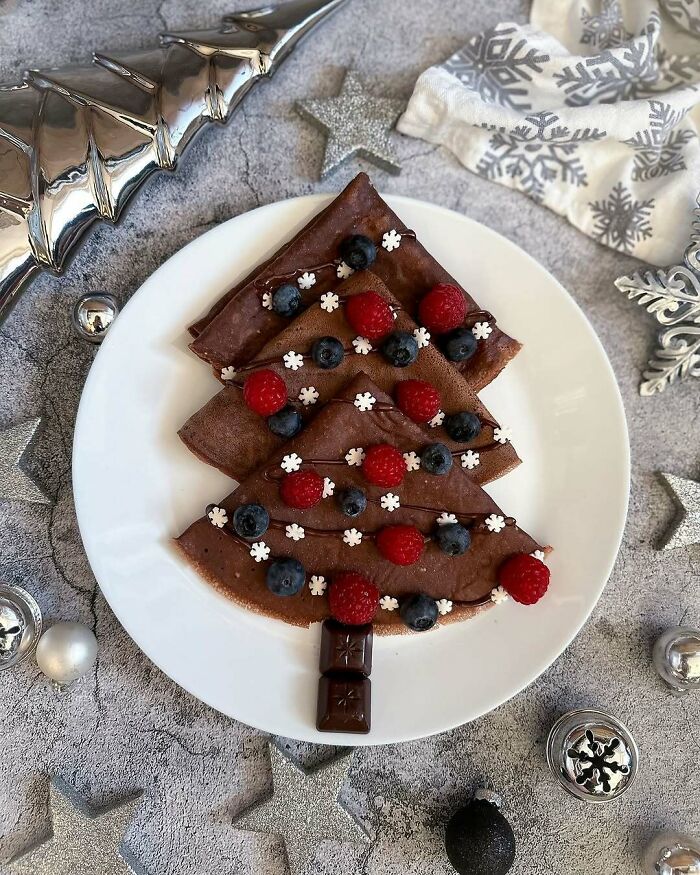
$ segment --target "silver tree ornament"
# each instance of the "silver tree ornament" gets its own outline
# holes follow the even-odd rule
[[[700,376],[700,195],[698,195],[689,243],[685,251],[683,263],[654,271],[649,270],[618,278],[614,284],[632,300],[645,308],[664,328],[659,334],[659,345],[643,374],[644,380],[640,386],[640,395],[647,396],[662,391],[673,382]]]

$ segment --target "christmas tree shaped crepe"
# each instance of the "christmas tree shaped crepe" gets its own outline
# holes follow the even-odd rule
[[[509,518],[468,475],[446,450],[430,444],[428,434],[404,415],[365,374],[360,374],[317,414],[305,430],[278,450],[231,494],[190,527],[176,541],[188,561],[214,586],[248,608],[303,626],[330,616],[325,586],[340,572],[357,572],[374,583],[383,598],[374,627],[398,631],[400,621],[396,610],[400,600],[419,592],[438,602],[451,617],[464,617],[490,603],[502,562],[516,554],[529,554],[541,547]],[[271,568],[278,559],[294,559],[302,565],[300,590],[287,598],[275,593],[275,581],[270,578]],[[249,537],[240,536],[241,522]]]
[[[477,482],[489,482],[517,465],[519,460],[508,438],[508,429],[498,426],[465,380],[434,345],[427,330],[419,328],[378,277],[366,270],[355,275],[300,313],[249,362],[237,369],[226,368],[222,375],[230,384],[187,421],[179,435],[195,454],[237,480],[244,478],[286,440],[274,432],[279,416],[270,420],[246,406],[243,389],[246,380],[264,371],[274,373],[285,385],[279,403],[286,398],[294,411],[289,433],[308,421],[360,371],[367,373],[380,389],[388,393],[411,418],[422,423],[425,441],[442,441],[452,450],[462,450],[455,463],[462,465]],[[414,361],[407,365],[392,355],[391,339],[403,335]],[[361,335],[361,330],[372,335],[371,341]],[[469,334],[468,339],[476,347],[479,343]]]
[[[385,282],[402,305],[414,318],[418,312],[418,302],[438,284],[459,285],[427,251],[380,197],[365,174],[359,174],[336,199],[264,264],[260,266],[219,300],[207,316],[190,328],[195,338],[190,347],[196,354],[213,365],[216,372],[250,361],[272,337],[285,327],[285,319],[265,307],[266,298],[283,284],[295,284],[301,290],[305,303],[317,300],[355,269],[369,268]],[[478,390],[489,383],[518,351],[519,343],[498,330],[492,315],[482,310],[466,290],[460,289],[463,296],[464,323],[470,328],[478,325],[480,341],[476,354],[458,365],[473,389]]]

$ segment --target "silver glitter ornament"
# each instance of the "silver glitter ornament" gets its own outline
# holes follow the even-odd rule
[[[312,860],[319,842],[326,840],[341,842],[369,842],[368,836],[361,826],[338,801],[338,795],[346,777],[349,761],[344,757],[311,772],[305,772],[284,756],[274,744],[269,744],[273,784],[273,794],[269,799],[247,810],[233,822],[234,828],[282,836],[284,842],[290,875],[300,875]]]
[[[655,836],[644,851],[642,865],[644,875],[700,875],[700,842],[693,837],[673,831],[663,831]]]
[[[599,803],[610,801],[622,795],[634,782],[638,768],[639,754],[637,746],[627,727],[614,717],[602,711],[587,709],[581,709],[564,714],[552,727],[547,742],[547,760],[551,770],[563,788],[572,795],[586,802]]]
[[[22,457],[35,435],[41,423],[41,419],[37,418],[8,428],[0,431],[0,499],[50,504],[51,500],[39,486],[21,469],[20,464]]]
[[[49,798],[52,826],[51,834],[43,843],[36,845],[10,863],[9,871],[16,875],[131,875],[148,875],[123,843],[124,835],[139,803],[141,797],[125,801],[102,812],[93,812],[70,786],[58,778],[49,784]]]
[[[16,666],[34,652],[42,630],[42,616],[38,605],[30,594],[20,587],[8,585],[0,582],[0,671]]]
[[[97,643],[93,632],[85,625],[75,622],[60,622],[49,628],[40,639],[36,652],[36,660],[40,670],[60,688],[66,687],[83,676],[94,667],[97,657]]]
[[[694,690],[700,690],[700,630],[677,626],[667,630],[656,640],[653,651],[653,664],[660,676],[676,694],[680,696]]]
[[[97,344],[101,343],[108,330],[119,312],[119,308],[116,300],[113,295],[90,293],[83,296],[76,302],[72,314],[73,329],[77,336],[89,342]]]
[[[643,375],[644,379],[640,386],[640,395],[648,396],[661,391],[676,380],[683,381],[691,377],[700,376],[700,196],[698,194],[690,240],[684,255],[684,263],[655,271],[637,272],[630,277],[623,276],[614,281],[617,288],[646,309],[665,329],[659,335],[659,347]]]
[[[298,102],[297,106],[300,112],[327,132],[327,141],[321,177],[326,177],[342,163],[356,155],[375,163],[391,173],[400,174],[401,167],[389,141],[389,132],[405,106],[405,101],[374,96],[367,91],[355,71],[348,70],[340,93],[337,97],[322,99],[307,99]]]
[[[659,472],[671,490],[679,507],[680,513],[675,523],[666,536],[663,545],[664,550],[700,544],[700,483],[668,473]]]

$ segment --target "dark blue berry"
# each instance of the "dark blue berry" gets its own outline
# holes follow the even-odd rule
[[[271,562],[266,574],[266,583],[269,590],[277,596],[290,596],[295,595],[303,588],[305,581],[305,570],[303,566],[298,560],[291,558],[280,558]]]
[[[301,294],[297,286],[292,284],[287,283],[279,287],[274,293],[272,297],[272,307],[274,312],[283,317],[292,317],[298,312],[302,304],[302,299]]]
[[[404,623],[411,629],[419,632],[428,630],[434,626],[438,617],[438,608],[435,600],[423,594],[416,594],[403,600],[400,607],[400,615]]]
[[[248,539],[254,539],[260,537],[267,531],[270,521],[269,513],[265,508],[257,504],[252,503],[239,506],[235,511],[233,515],[233,527],[235,532],[241,537]]]
[[[337,338],[330,336],[324,336],[315,341],[311,349],[311,356],[314,363],[319,367],[323,369],[334,369],[342,363],[345,353],[343,345]]]
[[[299,411],[290,405],[287,405],[276,413],[267,418],[267,423],[268,427],[273,434],[283,438],[290,438],[294,436],[301,430],[303,423],[302,417]]]
[[[376,259],[377,253],[377,248],[373,241],[368,237],[363,235],[351,235],[343,240],[340,246],[340,251],[342,258],[346,264],[354,270],[364,270],[370,267]]]
[[[454,362],[462,362],[468,360],[473,355],[477,348],[477,341],[470,329],[460,327],[440,337],[438,341],[441,349],[447,359]]]
[[[411,333],[398,331],[391,334],[385,339],[381,346],[381,351],[385,358],[395,367],[406,367],[412,364],[416,361],[418,354],[418,345]]]
[[[431,474],[438,475],[443,475],[449,472],[452,466],[452,456],[448,448],[443,443],[436,443],[426,446],[421,453],[421,465],[424,470]]]
[[[480,434],[481,428],[481,422],[478,416],[470,412],[465,411],[446,416],[443,424],[446,432],[454,441],[462,443],[468,443],[472,441]]]
[[[364,493],[361,489],[354,487],[349,487],[338,493],[337,498],[340,508],[345,515],[349,517],[357,517],[367,508],[367,499]]]
[[[434,534],[434,539],[441,550],[445,553],[451,556],[463,555],[470,546],[471,542],[471,537],[469,531],[463,526],[454,522],[453,524],[439,525]]]

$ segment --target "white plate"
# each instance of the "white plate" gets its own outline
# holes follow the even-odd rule
[[[318,733],[315,728],[319,626],[304,631],[245,611],[210,589],[179,557],[169,543],[211,502],[228,494],[232,481],[192,456],[175,434],[184,421],[219,389],[208,368],[187,349],[186,327],[229,287],[330,201],[326,196],[310,196],[270,205],[230,220],[187,245],[149,278],[126,306],[103,343],[85,385],[75,428],[73,478],[79,525],[87,554],[103,593],[131,637],[159,667],[186,690],[222,712],[268,732],[316,742],[360,745],[398,742],[447,730],[488,712],[527,686],[561,654],[591,613],[612,569],[624,528],[629,488],[629,447],[623,407],[611,366],[589,323],[565,290],[535,261],[499,234],[449,210],[401,197],[386,198],[428,249],[525,348],[482,396],[498,420],[510,424],[523,465],[488,489],[501,506],[541,543],[553,544],[551,591],[537,606],[526,608],[509,601],[472,620],[422,634],[376,639],[372,683],[372,729],[368,737]]]

